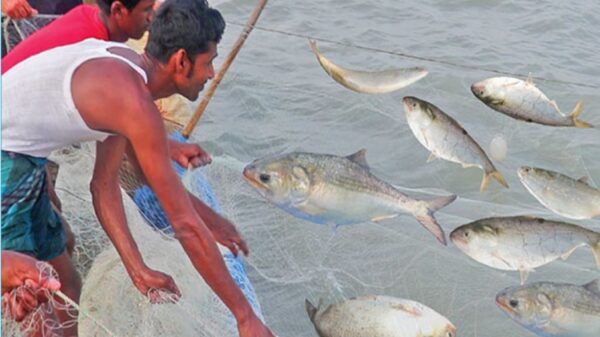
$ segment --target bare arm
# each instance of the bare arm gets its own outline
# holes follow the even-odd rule
[[[134,284],[142,293],[150,296],[150,300],[154,303],[159,301],[158,294],[150,291],[154,289],[166,289],[179,298],[180,292],[172,278],[166,274],[150,269],[144,264],[143,259],[127,225],[118,177],[118,173],[124,153],[126,139],[120,136],[113,136],[108,138],[103,142],[97,144],[96,162],[90,188],[95,212],[101,224],[120,256]]]
[[[88,62],[78,68],[73,78],[72,90],[75,104],[88,126],[97,130],[104,130],[125,136],[131,143],[144,174],[161,203],[178,239],[197,270],[204,279],[236,317],[242,336],[246,336],[250,332],[263,331],[265,335],[269,335],[254,314],[251,307],[230,276],[212,235],[195,211],[186,191],[169,161],[165,132],[159,112],[153,102],[150,94],[140,77],[130,67],[119,61],[102,59]],[[136,247],[129,244],[125,246],[126,257],[140,255]],[[110,70],[111,76],[104,76]],[[89,92],[95,93],[91,98]]]

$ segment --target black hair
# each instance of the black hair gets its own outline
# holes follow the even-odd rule
[[[209,42],[219,43],[225,28],[225,22],[219,11],[209,7],[205,0],[166,0],[159,8],[149,28],[149,38],[144,52],[161,62],[166,63],[173,54],[180,49],[184,49],[191,60],[197,55],[208,51]]]
[[[138,5],[141,0],[96,0],[97,4],[103,13],[109,15],[110,13],[110,9],[113,3],[118,1],[119,2],[123,4],[129,11],[131,10]]]

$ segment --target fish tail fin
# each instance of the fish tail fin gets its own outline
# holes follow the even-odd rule
[[[591,247],[594,255],[597,266],[597,267],[600,271],[600,238],[598,241],[593,244],[592,245]]]
[[[314,321],[314,318],[317,312],[318,308],[313,305],[308,299],[305,299],[305,307],[309,317],[312,320],[310,321]]]
[[[580,128],[591,128],[594,126],[589,123],[579,120],[578,118],[582,111],[582,102],[578,101],[575,107],[569,116],[573,121],[575,127]]]
[[[415,216],[418,221],[429,231],[435,236],[438,241],[444,245],[448,245],[447,244],[446,238],[443,230],[433,215],[435,211],[439,210],[452,202],[456,199],[457,195],[449,195],[451,196],[440,197],[425,201],[426,205],[426,210],[423,214],[419,214]]]
[[[484,192],[488,186],[492,178],[496,179],[501,185],[507,188],[509,188],[509,187],[506,181],[501,173],[494,168],[494,170],[490,172],[485,173],[480,186],[480,192]]]

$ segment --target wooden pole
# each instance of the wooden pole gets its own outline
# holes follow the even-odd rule
[[[253,29],[256,22],[266,4],[267,0],[259,0],[253,12],[240,35],[226,58],[219,71],[212,81],[208,89],[190,120],[183,130],[182,134],[187,140],[204,112],[222,79],[250,33]]]

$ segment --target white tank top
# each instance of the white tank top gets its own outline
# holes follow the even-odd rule
[[[121,60],[129,65],[140,74],[146,84],[147,76],[144,70],[124,57],[111,53],[107,49],[114,47],[129,48],[125,44],[94,39],[87,39],[79,43],[51,49],[22,61],[7,72],[2,77],[2,150],[46,158],[53,151],[68,145],[86,141],[101,141],[112,134],[90,129],[83,120],[73,101],[71,90],[71,82],[74,71],[82,64],[91,59],[111,57]]]

